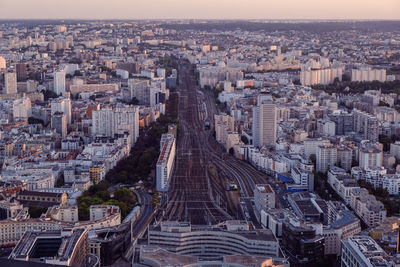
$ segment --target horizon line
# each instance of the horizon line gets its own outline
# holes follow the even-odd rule
[[[211,21],[329,21],[334,22],[338,21],[342,22],[367,21],[374,21],[378,22],[383,21],[393,21],[400,22],[400,18],[396,19],[372,18],[373,19],[363,18],[329,18],[325,19],[321,18],[281,18],[277,19],[259,18],[28,18],[0,18],[0,21],[10,21],[14,20],[23,21],[33,20],[42,21],[56,20],[63,21],[75,21],[79,20],[88,21],[94,21],[98,20],[105,21],[124,21],[128,20],[137,21],[144,21],[148,20],[159,21],[163,21],[168,20],[173,21],[177,21],[181,20],[186,21],[194,20]]]

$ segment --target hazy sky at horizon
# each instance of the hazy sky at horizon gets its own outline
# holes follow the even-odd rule
[[[0,0],[0,19],[26,18],[45,19],[154,19],[177,18],[232,19],[400,19],[400,0],[271,0],[150,0],[146,1],[138,0],[13,0]]]

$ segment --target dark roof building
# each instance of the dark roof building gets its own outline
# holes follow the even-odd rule
[[[17,197],[17,200],[25,206],[26,206],[49,207],[57,205],[65,205],[67,202],[67,194],[65,193],[42,192],[36,191],[31,191],[23,190],[25,191],[20,191]]]
[[[74,230],[68,229],[62,230],[40,231],[27,231],[22,237],[11,253],[9,259],[32,262],[37,263],[37,262],[49,264],[71,266],[85,266],[88,254],[88,232],[84,229],[76,229]]]

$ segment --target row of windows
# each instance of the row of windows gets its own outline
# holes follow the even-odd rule
[[[55,198],[47,198],[47,199],[44,197],[39,197],[31,196],[33,197],[27,196],[21,196],[20,199],[25,200],[41,201],[59,201]]]
[[[179,236],[174,235],[170,234],[166,234],[162,232],[152,232],[150,237],[157,237],[162,239],[166,239],[187,241],[207,238],[214,239],[224,239],[233,241],[243,242],[247,244],[255,244],[259,243],[259,244],[263,243],[264,245],[265,241],[262,242],[254,240],[250,240],[245,237],[244,237],[226,232],[219,232],[221,233],[215,232],[210,233],[204,232],[199,232],[185,233]]]
[[[277,244],[267,244],[263,243],[261,244],[251,245],[247,243],[238,242],[234,240],[225,240],[205,238],[196,239],[180,241],[178,240],[168,240],[151,237],[150,236],[149,243],[157,244],[161,244],[173,246],[177,247],[194,246],[208,245],[210,246],[214,245],[229,246],[233,246],[239,249],[243,250],[266,249],[270,248],[275,249]]]

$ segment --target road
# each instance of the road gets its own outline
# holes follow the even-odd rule
[[[149,194],[140,190],[136,191],[136,193],[140,196],[138,196],[141,200],[142,201],[141,206],[141,212],[139,217],[134,223],[132,227],[132,235],[133,237],[137,237],[141,232],[143,228],[146,228],[152,215],[154,211],[152,205],[152,196]]]
[[[148,226],[151,222],[156,212],[152,206],[152,196],[146,192],[138,190],[134,192],[137,194],[141,204],[141,209],[139,217],[135,220],[131,226],[131,238],[132,242],[129,248],[125,252],[124,258],[129,259],[131,258],[136,246],[138,239],[145,233]]]

